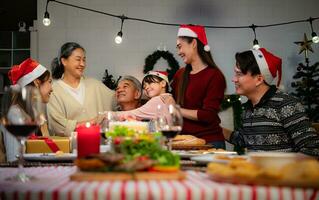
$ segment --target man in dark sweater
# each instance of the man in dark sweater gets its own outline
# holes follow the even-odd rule
[[[319,136],[312,127],[305,113],[304,108],[297,99],[289,95],[278,90],[276,86],[271,84],[276,78],[277,82],[276,85],[279,86],[281,75],[281,59],[262,48],[258,50],[251,50],[236,54],[236,66],[234,70],[235,74],[232,80],[234,82],[237,94],[246,96],[248,100],[244,105],[244,111],[242,115],[242,127],[232,132],[223,128],[223,133],[226,139],[231,143],[245,148],[249,151],[271,151],[294,152],[300,152],[309,155],[319,157]]]

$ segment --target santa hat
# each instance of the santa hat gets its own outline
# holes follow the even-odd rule
[[[277,88],[280,84],[282,73],[282,62],[281,58],[278,57],[269,52],[265,49],[263,48],[261,48],[257,50],[250,50],[252,51],[255,58],[259,67],[261,73],[264,77],[266,83],[271,84],[275,78],[277,80],[276,84],[277,86]]]
[[[30,58],[28,58],[19,65],[14,65],[8,73],[9,78],[11,81],[13,85],[18,85],[22,87],[26,86],[27,85],[42,75],[47,70],[44,66],[40,65],[37,61],[33,60]]]
[[[147,76],[151,75],[156,76],[161,78],[165,81],[166,81],[169,86],[168,73],[164,71],[150,71],[146,73],[144,77],[145,78]]]
[[[210,47],[209,47],[204,27],[199,25],[188,25],[182,24],[184,25],[180,25],[177,36],[185,36],[189,37],[198,38],[204,45],[204,49],[206,52],[210,51]]]

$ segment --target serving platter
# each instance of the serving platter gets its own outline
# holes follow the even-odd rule
[[[49,153],[30,153],[28,154],[24,154],[23,156],[24,160],[31,161],[72,161],[76,159],[77,157],[78,156],[74,153],[65,153],[61,154]]]
[[[209,177],[213,180],[218,182],[229,183],[238,184],[255,185],[276,186],[300,187],[303,188],[314,188],[319,189],[319,181],[317,180],[293,179],[295,180],[281,179],[274,179],[258,177],[258,178],[241,177],[233,176],[232,177],[219,175],[220,174],[209,174],[208,172]]]
[[[212,145],[174,145],[173,143],[172,148],[174,150],[203,150],[212,148]]]
[[[180,171],[174,172],[131,172],[133,173],[125,172],[104,172],[106,173],[100,172],[90,172],[78,171],[70,176],[71,181],[95,181],[116,180],[167,180],[181,180],[185,179],[186,176],[184,172]]]
[[[196,161],[197,163],[204,164],[209,164],[207,163],[213,162],[218,163],[225,164],[229,163],[232,159],[240,159],[245,160],[249,158],[246,156],[240,156],[235,154],[231,154],[231,153],[227,155],[228,159],[222,158],[218,155],[222,155],[220,153],[214,154],[208,154],[192,157],[189,159]],[[226,155],[226,152],[223,154]]]

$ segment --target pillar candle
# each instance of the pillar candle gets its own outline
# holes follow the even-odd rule
[[[88,123],[89,124],[79,126],[76,128],[77,136],[77,148],[78,158],[81,158],[91,154],[95,154],[100,152],[100,126],[98,125],[92,125]]]

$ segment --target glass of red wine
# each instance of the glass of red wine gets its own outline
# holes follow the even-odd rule
[[[26,138],[31,134],[36,132],[40,124],[41,124],[45,121],[44,108],[44,104],[42,103],[42,99],[38,89],[33,86],[20,87],[16,85],[5,89],[4,95],[2,96],[0,116],[0,121],[2,126],[18,140],[20,147],[19,152],[18,167],[18,171],[17,175],[13,177],[9,177],[8,180],[14,180],[24,182],[31,180],[32,178],[24,173],[23,164],[23,157],[25,142]]]
[[[158,109],[156,124],[157,128],[158,131],[162,132],[163,136],[167,139],[167,148],[170,152],[172,149],[172,139],[182,130],[183,122],[183,118],[180,109],[179,105],[174,104],[171,104],[167,105],[160,105],[156,108]]]

